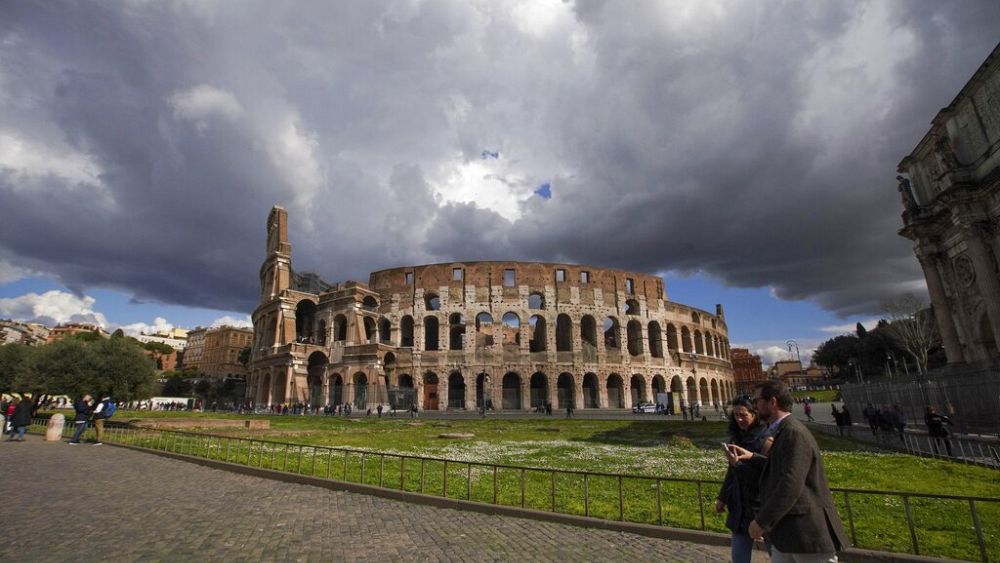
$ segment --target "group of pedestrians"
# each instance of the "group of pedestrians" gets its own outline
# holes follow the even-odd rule
[[[729,466],[716,506],[716,511],[728,510],[726,525],[732,532],[731,553],[733,562],[750,562],[754,541],[764,541],[773,562],[837,562],[837,554],[850,544],[835,508],[816,441],[804,424],[791,416],[793,398],[787,386],[779,381],[769,380],[756,385],[753,401],[741,398],[733,401],[730,413],[730,442],[723,445]]]
[[[95,401],[91,394],[86,394],[73,404],[74,412],[74,432],[68,444],[78,446],[87,428],[91,423],[95,431],[95,441],[93,445],[98,446],[103,445],[104,425],[106,420],[113,414],[116,407],[108,395],[99,401]]]
[[[3,431],[7,436],[7,441],[12,441],[23,442],[25,434],[31,423],[34,413],[35,407],[30,395],[26,395],[22,397],[14,397],[9,401],[6,400],[0,401],[0,418],[2,418],[2,427]]]
[[[880,441],[889,442],[894,434],[900,442],[904,442],[905,430],[907,419],[905,414],[898,405],[883,405],[879,408],[868,402],[862,412],[863,416],[868,424],[872,435]]]

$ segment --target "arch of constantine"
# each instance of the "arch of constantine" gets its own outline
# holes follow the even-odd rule
[[[663,280],[646,274],[576,265],[522,262],[464,262],[395,268],[371,273],[368,284],[353,281],[330,285],[310,274],[296,274],[292,269],[286,210],[274,206],[268,218],[267,255],[260,271],[261,292],[259,305],[253,314],[254,339],[247,394],[256,404],[303,403],[317,406],[350,403],[358,410],[380,405],[404,410],[415,404],[420,410],[473,409],[485,405],[498,409],[531,410],[550,404],[555,409],[628,409],[641,402],[661,403],[672,407],[721,404],[735,394],[728,333],[721,304],[713,314],[667,300]]]

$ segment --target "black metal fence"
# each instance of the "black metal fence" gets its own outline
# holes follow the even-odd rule
[[[725,532],[723,517],[712,510],[721,481],[593,472],[462,461],[422,456],[159,429],[143,429],[109,422],[105,432],[105,441],[266,469],[475,502],[519,507],[612,520],[636,522],[691,529]],[[855,547],[983,561],[1000,561],[1000,498],[835,488],[831,490]],[[44,429],[47,419],[36,419],[33,425]],[[72,434],[72,423],[64,427],[64,438]]]
[[[846,384],[841,387],[842,400],[850,407],[855,422],[862,422],[861,414],[866,404],[881,405],[899,405],[911,426],[923,425],[926,406],[935,406],[938,412],[950,416],[959,432],[1000,435],[1000,371],[990,367],[969,367],[965,369],[954,368],[927,376],[911,379],[901,378],[880,380],[876,382]]]

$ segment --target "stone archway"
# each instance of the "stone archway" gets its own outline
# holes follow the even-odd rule
[[[589,372],[584,375],[582,383],[583,399],[583,408],[591,408],[595,409],[600,408],[600,392],[598,379],[596,374]]]

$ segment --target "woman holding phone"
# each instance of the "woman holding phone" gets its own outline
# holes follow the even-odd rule
[[[727,509],[729,513],[725,525],[732,531],[731,554],[733,563],[750,563],[752,554],[753,542],[748,533],[749,523],[753,520],[756,509],[759,505],[759,491],[758,486],[760,471],[749,464],[738,461],[731,455],[726,456],[731,460],[723,485],[717,498],[716,511],[720,513]],[[773,438],[766,436],[766,425],[758,418],[755,408],[748,398],[738,398],[732,401],[729,419],[730,442],[752,452],[766,455]],[[723,448],[729,453],[729,446],[724,443]]]

